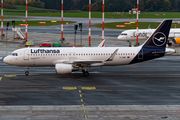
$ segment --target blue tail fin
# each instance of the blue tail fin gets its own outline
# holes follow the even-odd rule
[[[169,33],[171,26],[172,20],[164,20],[157,28],[154,33],[150,36],[144,44],[143,47],[147,47],[160,48],[165,48],[166,46],[166,44],[168,40]]]
[[[155,31],[146,41],[143,45],[138,47],[139,48],[140,48],[138,53],[135,57],[130,63],[131,64],[144,61],[150,60],[152,59],[161,57],[165,55],[166,46],[168,39],[170,29],[172,21],[173,20],[164,20],[158,27]]]

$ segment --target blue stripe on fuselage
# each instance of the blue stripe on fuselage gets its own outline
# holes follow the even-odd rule
[[[152,50],[152,47],[146,47],[144,45],[136,56],[130,63],[131,64],[132,64],[145,61],[150,60],[152,59],[161,57],[165,55],[165,48],[153,48]]]

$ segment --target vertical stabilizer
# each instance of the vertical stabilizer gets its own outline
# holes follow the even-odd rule
[[[166,44],[168,40],[169,33],[171,26],[172,20],[164,20],[157,28],[155,31],[147,40],[143,45],[143,47],[148,47],[161,48],[165,48],[166,46]]]

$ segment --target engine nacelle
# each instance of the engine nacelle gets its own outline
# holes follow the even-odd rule
[[[66,64],[56,64],[55,67],[57,74],[66,74],[71,73],[73,69],[72,65]]]
[[[175,38],[172,40],[174,44],[180,44],[180,38]]]

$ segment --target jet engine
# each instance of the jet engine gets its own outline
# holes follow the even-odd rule
[[[175,38],[172,40],[174,44],[180,44],[180,38]]]
[[[66,64],[56,64],[55,67],[57,74],[66,74],[71,73],[73,69],[72,65]]]

